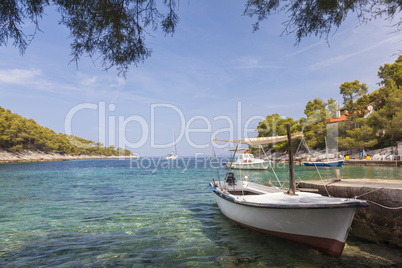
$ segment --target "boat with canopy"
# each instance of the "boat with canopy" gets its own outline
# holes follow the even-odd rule
[[[342,252],[357,208],[369,206],[366,201],[354,199],[328,197],[313,193],[296,191],[294,176],[292,146],[292,138],[302,137],[302,133],[290,134],[290,127],[287,126],[288,135],[275,137],[246,139],[231,141],[240,144],[247,144],[252,146],[284,141],[288,140],[289,162],[289,190],[255,183],[248,181],[247,175],[243,180],[237,180],[230,168],[225,177],[221,182],[218,169],[218,181],[212,180],[209,185],[213,197],[221,211],[227,218],[240,225],[251,229],[303,244],[333,256],[340,256]]]
[[[247,149],[239,148],[236,150],[228,150],[230,151],[234,151],[234,155],[235,153],[240,151],[244,151],[243,153],[239,153],[236,161],[227,161],[225,165],[225,168],[237,169],[252,170],[265,170],[268,168],[269,162],[270,161],[258,158],[255,158],[254,155],[248,152]]]

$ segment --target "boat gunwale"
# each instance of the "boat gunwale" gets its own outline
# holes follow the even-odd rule
[[[244,201],[240,201],[236,199],[232,196],[215,189],[211,191],[221,198],[230,202],[241,205],[252,207],[260,208],[281,209],[325,209],[346,208],[350,208],[367,207],[370,205],[366,202],[361,200],[353,200],[347,203],[327,204],[290,204],[292,205],[286,204],[269,204],[250,202]]]
[[[307,161],[303,162],[304,166],[320,166],[329,167],[327,166],[339,167],[343,165],[344,161],[345,160],[335,160],[333,161],[315,161],[309,162]]]

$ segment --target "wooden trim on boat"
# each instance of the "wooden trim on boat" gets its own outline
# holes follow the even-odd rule
[[[318,250],[332,256],[337,257],[341,255],[344,248],[345,242],[341,242],[337,240],[333,239],[318,237],[303,235],[285,233],[267,230],[258,228],[244,224],[227,217],[229,219],[235,223],[239,225],[253,230],[271,235],[277,237],[302,244]]]

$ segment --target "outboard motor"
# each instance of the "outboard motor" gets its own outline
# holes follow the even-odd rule
[[[226,182],[230,185],[236,185],[236,178],[234,177],[234,173],[232,172],[228,172],[226,176]]]

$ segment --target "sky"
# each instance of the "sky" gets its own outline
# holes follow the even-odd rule
[[[261,23],[260,30],[253,33],[252,26],[256,19],[242,15],[245,1],[220,0],[216,1],[181,1],[178,12],[180,21],[173,36],[165,35],[160,31],[153,33],[145,40],[153,52],[151,57],[137,66],[131,66],[126,78],[119,77],[116,70],[103,71],[100,61],[93,62],[84,55],[77,64],[71,63],[69,30],[58,23],[59,15],[52,8],[46,9],[46,15],[40,23],[41,29],[22,57],[12,42],[0,48],[0,106],[60,133],[65,133],[127,149],[141,156],[164,156],[172,151],[174,138],[179,156],[212,155],[211,138],[236,139],[256,136],[255,128],[268,115],[277,113],[284,117],[301,118],[307,102],[316,98],[327,100],[334,97],[341,106],[343,101],[338,89],[342,83],[357,80],[368,85],[369,93],[379,88],[377,73],[380,66],[396,61],[401,47],[402,33],[394,33],[389,23],[379,20],[363,25],[351,13],[342,26],[331,34],[328,41],[313,36],[302,40],[300,44],[295,47],[295,36],[282,34],[284,27],[282,23],[287,20],[286,14],[278,14]],[[218,154],[225,154],[223,147],[229,148],[228,144],[218,144],[216,148]],[[33,32],[33,25],[27,24],[24,29],[28,34]]]

